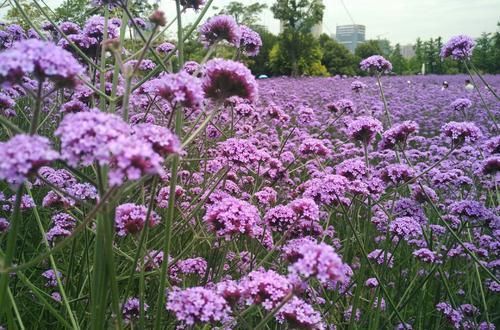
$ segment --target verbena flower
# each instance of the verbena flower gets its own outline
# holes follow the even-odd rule
[[[365,116],[361,116],[356,119],[352,121],[348,124],[347,130],[347,134],[351,139],[359,141],[364,144],[368,144],[372,142],[376,135],[381,132],[383,128],[381,122],[374,118]]]
[[[148,94],[152,97],[158,97],[164,99],[169,102],[172,107],[180,106],[190,108],[198,108],[202,105],[204,93],[201,86],[201,82],[196,78],[184,72],[181,72],[176,74],[167,74],[163,75],[159,78],[151,80],[144,85],[143,88],[144,92]]]
[[[413,121],[406,121],[402,123],[396,124],[385,132],[384,132],[382,136],[382,140],[379,146],[383,149],[392,149],[396,146],[405,147],[408,138],[410,134],[418,132],[418,124]]]
[[[110,158],[109,146],[111,142],[117,140],[119,137],[128,136],[130,131],[129,126],[119,117],[115,115],[96,111],[91,111],[65,115],[54,134],[61,139],[62,158],[68,162],[72,166],[82,165],[87,166],[97,161],[104,165],[109,162]]]
[[[72,54],[52,43],[33,39],[16,42],[10,49],[0,53],[0,83],[9,83],[13,84],[18,82],[25,76],[30,75],[41,80],[50,80],[60,87],[73,87],[77,82],[79,74],[83,73],[83,68],[73,56]]]
[[[380,72],[378,73],[388,72],[392,71],[392,64],[382,56],[378,55],[374,55],[365,59],[360,62],[360,68],[365,71],[374,72]]]
[[[469,59],[472,55],[473,50],[476,44],[469,36],[463,35],[453,36],[448,42],[446,42],[443,46],[439,55],[443,58],[451,57],[453,59],[458,60],[462,60]]]
[[[204,24],[199,27],[198,31],[200,35],[200,41],[207,47],[214,45],[216,43],[224,40],[238,48],[241,40],[241,32],[240,28],[233,17],[228,15],[218,15],[207,20]]]
[[[167,128],[152,124],[144,123],[133,126],[132,130],[135,137],[149,143],[152,147],[154,151],[160,155],[165,156],[171,154],[177,154],[181,152],[181,144],[179,138]]]
[[[250,28],[244,25],[239,26],[241,33],[241,37],[240,46],[242,50],[245,55],[253,57],[258,55],[262,46],[262,41],[260,35],[256,32]]]
[[[212,290],[201,287],[195,287],[182,290],[177,288],[168,293],[168,300],[166,305],[166,309],[172,312],[178,321],[188,326],[192,326],[199,323],[217,324],[222,324],[231,321],[231,310],[225,299]]]
[[[441,131],[443,135],[450,138],[454,145],[458,145],[467,142],[473,143],[477,141],[482,135],[480,130],[474,123],[470,122],[456,122],[452,121],[447,123],[442,126]]]
[[[31,136],[21,134],[16,135],[6,142],[0,142],[0,159],[3,159],[0,163],[0,180],[4,180],[11,184],[15,185],[20,184],[27,179],[30,175],[35,174],[38,169],[46,165],[59,158],[59,154],[53,150],[48,139],[37,135]]]
[[[456,111],[464,111],[472,106],[472,102],[468,99],[466,98],[458,98],[450,104],[450,108],[451,108]]]
[[[317,278],[319,282],[325,285],[344,281],[344,272],[342,260],[337,254],[332,247],[324,243],[312,243],[301,246],[298,250],[300,257],[293,264],[289,266],[289,272],[300,276],[306,279],[313,277]]]
[[[122,307],[122,316],[126,323],[130,323],[138,320],[140,316],[140,302],[139,298],[131,297],[126,300]],[[145,303],[143,305],[144,312],[145,312],[149,309],[149,305]]]
[[[292,284],[286,277],[279,274],[272,270],[267,270],[260,269],[251,272],[241,280],[240,284],[244,301],[247,305],[260,304],[267,310],[271,310],[277,306],[288,295],[292,292]]]
[[[202,84],[206,97],[217,100],[224,100],[232,96],[237,96],[252,101],[256,100],[258,92],[258,87],[254,77],[248,68],[241,63],[229,60],[217,59],[212,59],[205,64],[203,72]]]
[[[205,4],[206,0],[180,0],[181,5],[185,8],[191,8],[197,10],[198,10]]]
[[[147,219],[148,209],[146,206],[133,204],[134,203],[127,203],[117,206],[115,213],[115,224],[117,235],[122,237],[131,234],[136,234],[140,232],[147,223],[149,227],[153,227],[159,224],[160,218],[152,209],[150,213],[149,219]]]
[[[290,301],[285,304],[276,314],[275,317],[279,323],[283,323],[286,321],[291,326],[295,328],[300,329],[320,330],[325,329],[324,325],[322,321],[321,314],[313,309],[313,307],[301,299],[294,296]]]

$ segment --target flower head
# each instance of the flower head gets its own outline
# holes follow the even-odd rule
[[[374,72],[380,72],[378,73],[388,72],[392,71],[392,64],[382,56],[378,55],[374,55],[365,59],[360,62],[360,68],[365,71]]]
[[[257,97],[257,84],[254,77],[248,68],[241,63],[229,60],[218,59],[214,59],[207,62],[204,68],[203,85],[203,89],[207,97],[214,99],[224,100],[232,96],[237,96],[254,101]]]
[[[383,128],[381,122],[374,118],[365,116],[361,116],[356,119],[352,121],[348,124],[347,131],[348,136],[352,139],[360,141],[365,144],[369,144],[375,138],[376,134],[381,132]]]
[[[167,74],[163,75],[159,78],[147,82],[143,87],[144,92],[145,92],[153,97],[159,97],[164,99],[169,102],[172,107],[179,105],[188,108],[198,108],[202,105],[204,93],[202,89],[200,81],[187,73],[182,71],[182,72],[174,74]]]
[[[0,142],[0,172],[0,180],[5,180],[11,184],[20,184],[41,167],[47,165],[51,162],[59,158],[59,154],[51,148],[50,142],[47,138],[39,136],[31,136],[21,134],[16,135],[6,142]]]
[[[158,225],[160,221],[160,217],[153,211],[150,212],[149,221],[146,220],[148,213],[148,209],[146,206],[133,204],[134,203],[127,203],[121,205],[116,208],[115,217],[115,225],[118,236],[122,237],[131,234],[136,234],[140,232],[146,223],[151,227]]]
[[[208,323],[213,324],[229,322],[231,319],[230,315],[231,311],[229,306],[224,298],[212,290],[201,287],[194,287],[183,290],[175,289],[169,293],[166,309],[174,313],[178,321],[188,326],[192,326],[197,323]]]
[[[256,32],[248,27],[244,25],[240,25],[241,35],[240,47],[247,56],[257,56],[262,46],[262,41],[260,35]]]
[[[442,134],[447,137],[451,138],[453,144],[458,145],[467,142],[473,143],[477,141],[482,135],[480,130],[474,123],[470,122],[456,122],[452,121],[443,125],[441,129]]]
[[[221,15],[210,18],[207,22],[200,26],[199,30],[200,37],[200,41],[207,47],[211,46],[220,41],[224,40],[237,47],[239,47],[241,39],[241,31],[238,25],[232,16],[226,15]]]
[[[10,49],[0,53],[0,82],[16,83],[27,75],[32,75],[36,78],[42,80],[48,79],[60,86],[68,86],[73,87],[77,81],[77,76],[83,72],[83,68],[73,56],[72,54],[52,43],[33,39],[16,42]]]
[[[469,59],[472,55],[473,50],[475,46],[475,42],[469,36],[463,35],[459,35],[453,37],[447,42],[443,45],[440,55],[443,58],[451,57],[452,59],[459,60]]]

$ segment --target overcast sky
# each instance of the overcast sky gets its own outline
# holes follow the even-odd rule
[[[467,34],[473,37],[478,37],[483,32],[493,32],[497,30],[496,24],[500,19],[500,0],[343,0],[347,11],[340,0],[323,0],[326,7],[324,19],[324,33],[333,34],[337,25],[349,24],[353,23],[346,12],[349,11],[355,23],[366,25],[367,39],[386,38],[393,44],[398,42],[402,44],[413,43],[417,37],[426,38],[441,36],[445,39],[458,34]],[[275,33],[279,33],[279,23],[274,19],[270,10],[266,10],[261,19],[262,23]],[[174,0],[161,0],[161,6],[167,15],[167,19],[175,16]],[[213,5],[221,8],[232,0],[214,0]],[[47,0],[48,5],[57,6],[63,0]],[[187,14],[185,19],[187,23],[194,19],[194,14]],[[273,5],[274,0],[262,0],[257,2]],[[257,0],[239,0],[244,3],[253,3]]]

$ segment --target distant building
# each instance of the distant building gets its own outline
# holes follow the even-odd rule
[[[415,54],[414,45],[410,44],[405,45],[401,46],[401,53],[404,58],[411,58],[415,56]]]
[[[356,48],[359,44],[364,42],[365,40],[366,27],[363,25],[340,25],[336,27],[336,41],[345,46],[353,54]]]

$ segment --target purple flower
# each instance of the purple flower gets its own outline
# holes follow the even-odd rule
[[[132,26],[136,26],[140,29],[141,29],[145,30],[147,27],[147,25],[143,18],[138,17],[134,17],[136,18],[133,18],[133,24],[131,21],[130,24]]]
[[[369,253],[368,255],[368,259],[374,260],[377,264],[382,265],[386,264],[385,265],[390,268],[392,268],[393,267],[394,259],[391,253],[380,249],[375,249],[375,250]]]
[[[68,22],[61,22],[63,23],[59,24],[59,28],[66,36],[73,35],[81,33],[81,30],[80,26],[75,23],[66,21]]]
[[[157,52],[164,54],[168,54],[173,51],[176,47],[174,44],[168,42],[164,42],[156,47]]]
[[[202,84],[206,97],[218,100],[224,100],[232,96],[237,96],[252,101],[256,100],[258,92],[258,87],[254,77],[248,68],[241,63],[229,60],[217,59],[212,59],[205,64]]]
[[[260,35],[256,32],[250,28],[244,25],[240,25],[241,37],[240,46],[244,54],[252,57],[257,56],[262,46],[262,41]]]
[[[313,309],[313,307],[301,299],[296,297],[294,297],[288,302],[276,313],[275,317],[280,324],[286,321],[294,328],[300,329],[319,330],[325,329],[324,325],[322,322],[321,314]]]
[[[292,284],[286,277],[279,274],[272,270],[267,270],[260,269],[251,272],[241,280],[240,285],[242,289],[242,294],[246,304],[249,305],[256,304],[260,304],[267,310],[271,310],[284,300],[292,291]]]
[[[463,318],[463,314],[459,311],[454,309],[451,305],[445,302],[441,302],[436,305],[436,310],[442,313],[446,318],[451,325],[456,329],[460,329],[460,326]]]
[[[349,159],[342,162],[335,167],[336,173],[343,176],[352,181],[352,180],[361,179],[365,178],[368,172],[367,171],[366,165],[364,161],[360,159]]]
[[[383,128],[381,122],[376,119],[372,117],[361,116],[356,119],[352,121],[348,124],[347,130],[347,134],[351,139],[360,141],[364,144],[368,144],[373,141],[376,135],[381,132]]]
[[[309,180],[305,183],[306,187],[303,196],[312,199],[318,203],[328,205],[335,204],[342,200],[349,184],[349,182],[344,176],[328,174],[321,178],[317,178]]]
[[[389,232],[393,235],[403,239],[408,240],[412,238],[417,238],[421,237],[422,233],[422,229],[420,225],[414,218],[410,217],[401,217],[393,220],[389,225]]]
[[[200,41],[207,47],[211,46],[223,40],[224,40],[237,47],[239,47],[241,38],[242,36],[240,28],[232,16],[226,15],[221,15],[210,18],[198,29],[200,36]]]
[[[207,211],[203,219],[209,230],[216,233],[220,237],[224,237],[227,241],[234,235],[242,234],[254,238],[259,238],[263,233],[262,222],[257,208],[247,202],[231,197],[225,197],[220,201],[208,207]]]
[[[375,278],[370,278],[366,280],[365,285],[366,286],[370,288],[375,288],[379,286],[379,283],[377,279]]]
[[[156,79],[149,81],[143,86],[143,90],[152,97],[159,97],[164,99],[169,102],[172,107],[181,106],[189,108],[198,108],[202,105],[204,93],[203,92],[200,81],[196,78],[184,72],[182,72],[175,74],[166,74]]]
[[[21,134],[16,135],[6,142],[0,142],[0,159],[3,159],[0,163],[0,180],[6,180],[8,183],[16,185],[21,183],[40,168],[59,158],[59,154],[52,149],[47,138],[39,136],[31,136]]]
[[[493,175],[500,171],[500,156],[496,155],[489,157],[483,161],[481,165],[481,169],[482,173],[487,175],[489,174]]]
[[[71,100],[61,105],[61,107],[60,112],[64,114],[70,113],[85,112],[90,111],[90,108],[84,103],[78,100]]]
[[[347,99],[341,99],[339,100],[334,102],[327,105],[328,110],[334,113],[342,115],[343,114],[351,114],[355,111],[355,107],[353,102],[351,100]]]
[[[140,315],[140,300],[137,298],[131,297],[133,298],[128,298],[126,302],[123,304],[122,309],[122,316],[126,323],[129,323],[138,320]],[[149,309],[149,305],[145,303],[143,304],[144,312],[145,312]]]
[[[199,63],[194,61],[186,61],[183,66],[182,71],[188,73],[189,75],[193,75],[198,72],[199,73],[201,73],[201,67]]]
[[[170,191],[170,187],[167,186],[160,189],[156,198],[157,206],[160,208],[166,208],[168,207]],[[185,190],[180,186],[176,186],[175,190],[175,194],[176,200],[182,196],[184,194]]]
[[[213,291],[202,287],[194,287],[183,290],[175,289],[169,293],[166,309],[174,313],[178,321],[188,326],[192,326],[198,323],[211,323],[209,324],[225,323],[231,320],[230,314],[231,310],[225,299]]]
[[[387,60],[383,57],[379,55],[374,55],[365,59],[360,62],[360,68],[365,71],[373,72],[377,72],[381,73],[388,72],[392,71],[392,64]]]
[[[270,227],[272,231],[279,232],[286,232],[290,228],[298,221],[298,217],[292,208],[288,206],[278,205],[268,211],[265,215],[264,220]]]
[[[351,83],[351,90],[357,93],[359,93],[362,89],[366,88],[366,84],[362,83],[364,82],[358,81],[356,80]]]
[[[450,104],[450,108],[456,111],[464,111],[472,106],[472,102],[469,99],[465,98],[461,98],[457,99]]]
[[[169,264],[169,272],[168,270],[169,278],[173,284],[181,284],[181,275],[186,276],[193,275],[197,276],[201,278],[206,274],[207,268],[207,261],[203,258],[197,257],[195,258],[190,258],[183,260],[178,261],[172,265]]]
[[[131,60],[127,61],[124,65],[124,67],[128,68],[128,69],[131,73],[136,66],[138,62],[139,64],[138,69],[138,70],[143,72],[147,72],[151,71],[155,69],[156,65],[152,60],[147,59],[143,59],[140,63],[138,60]]]
[[[0,53],[0,82],[4,82],[15,83],[21,80],[24,76],[33,74],[37,79],[43,80],[48,79],[60,86],[65,87],[67,86],[72,87],[76,85],[78,75],[83,73],[83,68],[77,61],[72,54],[61,48],[51,43],[34,39],[29,39],[14,44],[12,48]]]
[[[380,144],[380,148],[385,149],[393,149],[397,145],[402,148],[404,148],[408,139],[409,135],[413,133],[418,132],[418,124],[413,121],[405,121],[405,122],[397,124],[392,127],[385,132],[384,132],[382,136],[382,140]]]
[[[10,226],[10,224],[8,220],[4,218],[0,217],[0,233],[4,233],[7,232]]]
[[[199,10],[201,6],[202,6],[205,4],[206,0],[180,0],[181,5],[185,8],[192,8],[196,10]]]
[[[344,266],[341,259],[337,254],[332,247],[324,243],[319,243],[319,244],[311,242],[310,244],[306,244],[298,248],[299,257],[296,262],[289,266],[289,272],[300,276],[306,279],[313,277],[317,278],[319,282],[325,285],[338,282],[343,282],[345,279],[344,270]]]
[[[439,260],[439,256],[434,252],[426,248],[422,248],[417,250],[416,250],[412,253],[415,257],[423,262],[428,263],[435,263]]]
[[[482,135],[480,130],[474,123],[470,122],[456,122],[452,121],[443,125],[441,129],[442,134],[447,137],[450,137],[454,145],[458,145],[466,142],[475,143]]]
[[[83,34],[88,37],[97,39],[100,43],[104,38],[104,30],[105,18],[101,16],[96,15],[89,18],[86,23],[83,29]],[[119,37],[119,27],[120,25],[118,21],[109,20],[107,29],[108,39],[113,39]]]
[[[49,287],[57,287],[58,283],[57,282],[58,277],[61,281],[62,277],[62,274],[58,270],[57,274],[54,270],[50,269],[42,273],[42,278],[43,276],[46,280],[47,281],[46,286]]]
[[[443,58],[451,57],[453,59],[458,60],[462,60],[469,59],[472,55],[473,50],[476,44],[471,38],[465,35],[460,35],[452,37],[448,42],[446,42],[443,46],[439,55]]]
[[[145,124],[138,124],[132,127],[134,136],[150,144],[155,152],[163,156],[171,154],[177,154],[181,152],[181,144],[179,138],[167,128],[158,125],[143,123]]]
[[[90,112],[82,112],[73,114],[69,114],[64,117],[55,133],[61,141],[62,158],[67,161],[70,165],[75,166],[79,164],[86,166],[90,165],[95,161],[102,163],[109,163],[109,146],[111,142],[116,140],[120,137],[128,135],[130,130],[127,124],[118,116],[112,114],[102,113],[95,110]]]
[[[410,167],[404,164],[390,164],[385,167],[381,170],[380,177],[387,183],[391,183],[395,185],[403,183],[408,181],[415,177],[415,171]]]
[[[306,156],[311,155],[316,156],[320,156],[320,157],[329,155],[330,151],[324,144],[322,140],[317,139],[313,138],[308,138],[303,140],[299,147],[299,151],[302,155]]]
[[[123,237],[129,234],[136,234],[140,232],[143,228],[146,223],[146,221],[151,228],[159,224],[160,218],[155,212],[151,210],[150,214],[149,221],[146,220],[148,212],[148,208],[146,206],[133,204],[134,203],[128,203],[120,205],[116,208],[115,215],[115,224],[117,235]]]

